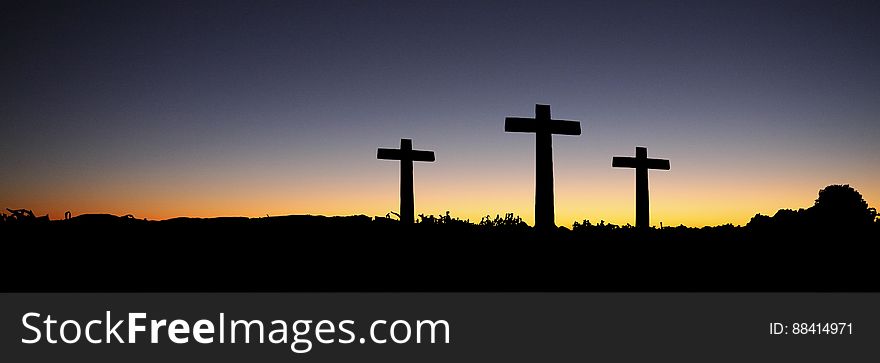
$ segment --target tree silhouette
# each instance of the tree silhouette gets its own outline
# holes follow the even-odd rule
[[[817,222],[830,225],[834,227],[851,226],[862,226],[869,225],[874,222],[876,215],[876,210],[870,208],[860,193],[848,185],[831,185],[821,189],[813,207],[808,210],[813,220],[812,222]]]
[[[772,217],[757,214],[746,226],[760,233],[766,233],[788,235],[795,233],[801,233],[804,237],[814,232],[822,232],[826,234],[843,235],[850,235],[864,232],[873,225],[880,226],[880,222],[876,222],[877,218],[876,209],[870,208],[860,193],[848,185],[830,185],[820,190],[813,206],[807,209],[781,209]]]

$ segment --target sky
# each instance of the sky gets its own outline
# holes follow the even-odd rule
[[[6,1],[0,4],[0,208],[26,208],[57,220],[65,214],[105,213],[150,218],[308,214],[381,216],[398,209],[399,164],[375,158],[377,147],[398,147],[401,138],[413,138],[414,148],[436,151],[436,163],[415,163],[415,214],[450,214],[470,220],[512,212],[533,223],[535,135],[502,132],[505,116],[533,117],[536,103],[550,104],[553,118],[581,121],[582,136],[554,136],[556,223],[568,227],[574,221],[634,223],[634,171],[611,167],[612,156],[633,156],[636,146],[647,146],[649,157],[670,159],[671,171],[650,171],[651,224],[696,226],[746,223],[757,213],[773,215],[778,208],[809,208],[824,185],[851,184],[872,207],[880,203],[880,26],[880,3],[873,1],[322,1],[116,1],[72,2]]]

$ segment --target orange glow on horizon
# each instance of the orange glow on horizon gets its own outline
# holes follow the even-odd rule
[[[120,215],[132,214],[137,218],[160,220],[178,217],[204,217],[235,216],[256,217],[301,214],[324,215],[352,215],[383,216],[398,209],[397,182],[383,177],[384,183],[359,184],[353,183],[329,183],[320,188],[316,186],[294,188],[277,185],[263,189],[239,187],[246,192],[224,193],[224,187],[158,188],[133,194],[123,187],[118,189],[88,190],[74,194],[55,192],[28,200],[13,198],[0,207],[32,209],[37,215],[49,214],[51,219],[61,219],[68,209],[75,215],[97,213]],[[711,189],[674,181],[672,177],[651,176],[651,223],[658,226],[662,222],[664,226],[682,225],[697,227],[727,224],[744,225],[757,213],[772,215],[779,209],[795,209],[811,207],[819,189],[827,185],[806,182],[774,185],[739,185],[732,181]],[[513,183],[499,186],[484,182],[468,186],[425,178],[416,182],[416,214],[441,215],[448,211],[452,216],[477,222],[483,217],[515,213],[531,225],[533,221],[533,185],[529,183]],[[622,225],[634,223],[634,198],[633,181],[629,173],[620,173],[617,183],[582,185],[556,181],[556,225],[570,227],[574,221],[590,220],[593,224],[602,221]],[[871,206],[877,206],[880,196],[876,191],[853,184]],[[732,188],[737,188],[737,193],[724,193]]]

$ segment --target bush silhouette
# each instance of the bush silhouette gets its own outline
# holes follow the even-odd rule
[[[456,217],[452,217],[449,211],[446,211],[445,214],[438,217],[435,217],[432,213],[432,215],[419,214],[416,223],[424,225],[467,225],[471,224],[469,220],[464,220]]]
[[[482,218],[479,224],[480,226],[494,228],[504,228],[508,229],[513,228],[526,228],[529,226],[522,219],[521,217],[512,213],[506,213],[504,218],[502,218],[498,215],[493,219],[488,215]]]

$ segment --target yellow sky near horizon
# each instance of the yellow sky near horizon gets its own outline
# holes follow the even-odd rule
[[[254,217],[299,214],[384,216],[387,212],[399,210],[396,168],[391,167],[390,174],[376,178],[380,182],[364,184],[348,181],[333,181],[319,185],[285,185],[281,182],[267,183],[240,181],[236,183],[156,185],[134,187],[123,185],[96,187],[80,187],[77,193],[65,193],[62,185],[47,184],[48,192],[29,198],[4,198],[2,208],[27,208],[39,215],[49,214],[52,219],[60,219],[68,209],[74,215],[93,213],[132,214],[138,218],[158,220],[184,216],[189,217],[245,216]],[[745,183],[738,181],[678,181],[674,173],[650,172],[651,225],[684,225],[696,227],[725,224],[744,225],[757,213],[772,215],[779,209],[807,208],[813,204],[819,189],[830,184],[847,183],[838,180],[792,182],[775,184]],[[416,168],[416,213],[440,215],[449,210],[452,216],[477,222],[483,217],[515,213],[532,225],[533,219],[534,190],[532,181],[496,185],[490,181],[467,184],[451,184],[447,178],[433,179],[426,175],[428,168]],[[578,179],[563,179],[557,172],[555,189],[556,224],[570,227],[573,222],[587,219],[597,224],[600,220],[621,225],[634,223],[634,176],[632,171],[613,170],[603,179],[594,180],[593,184],[581,184]],[[863,194],[870,206],[878,206],[880,194],[873,186],[862,181],[850,184]]]

